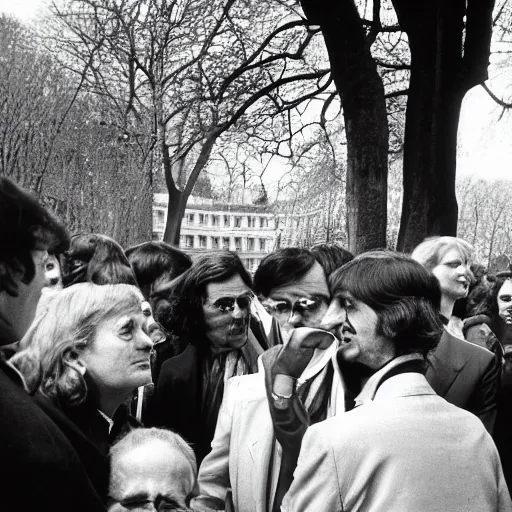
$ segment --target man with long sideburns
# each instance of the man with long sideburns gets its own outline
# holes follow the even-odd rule
[[[23,378],[1,355],[0,360],[0,471],[1,509],[6,511],[29,512],[36,511],[69,512],[99,512],[105,509],[74,449],[56,425],[36,404],[26,392]],[[0,177],[0,323],[0,345],[12,345],[21,339],[32,323],[45,281],[45,262],[49,252],[59,252],[66,249],[69,240],[63,227],[32,197],[8,179]]]
[[[198,479],[200,495],[193,502],[193,508],[200,511],[205,504],[224,501],[228,489],[232,489],[235,508],[238,512],[255,512],[264,511],[273,504],[273,494],[280,469],[280,447],[275,441],[265,388],[263,361],[259,360],[259,373],[231,379],[227,385],[211,450],[201,465]],[[325,271],[309,250],[300,248],[285,248],[264,257],[254,276],[254,289],[263,305],[279,324],[286,343],[298,327],[318,327],[329,305],[330,297]],[[307,381],[301,389],[301,396],[307,405],[313,422],[320,421],[335,411],[335,404],[328,405],[325,395],[317,392],[323,387],[332,387],[333,370],[330,363],[333,352],[333,337],[329,337],[328,350],[319,350],[304,376]],[[267,357],[280,350],[279,345],[266,352]],[[267,481],[271,492],[267,494]]]
[[[425,379],[426,357],[439,343],[443,329],[439,313],[441,293],[437,279],[418,263],[403,255],[377,251],[359,256],[333,274],[331,282],[332,301],[323,320],[323,328],[333,330],[338,340],[337,360],[346,386],[346,412],[309,427],[305,432],[292,484],[282,503],[282,512],[353,511],[429,512],[436,510],[455,512],[512,511],[512,505],[495,445],[482,423],[476,416],[449,403],[437,395]],[[273,365],[273,389],[282,395],[286,384],[290,386],[290,397],[273,406],[286,410],[296,401],[293,377],[304,363],[307,347],[295,352],[293,346]]]
[[[254,373],[257,369],[257,357],[268,347],[265,332],[258,332],[251,311],[254,294],[251,289],[251,279],[237,255],[227,252],[202,256],[167,289],[162,292],[168,305],[168,319],[164,318],[166,306],[162,306],[163,295],[157,299],[156,310],[159,318],[166,326],[170,326],[174,335],[180,338],[186,349],[179,355],[169,359],[163,363],[149,412],[149,425],[170,428],[184,437],[193,447],[199,463],[210,450],[226,381],[233,376]]]

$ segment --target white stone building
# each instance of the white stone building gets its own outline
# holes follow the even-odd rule
[[[209,199],[190,196],[182,222],[179,247],[192,256],[205,251],[212,251],[226,249],[237,252],[245,266],[250,272],[254,272],[264,256],[274,250],[276,229],[274,217],[269,208],[263,205],[237,205],[222,203]],[[155,194],[153,204],[153,240],[161,240],[163,236],[167,214],[168,194]]]

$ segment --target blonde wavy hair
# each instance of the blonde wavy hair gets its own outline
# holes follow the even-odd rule
[[[85,401],[87,394],[87,386],[85,378],[72,363],[86,347],[93,343],[98,325],[107,320],[120,314],[139,310],[144,299],[138,287],[126,284],[104,285],[97,285],[89,283],[81,283],[69,287],[52,295],[38,311],[38,315],[34,323],[20,342],[20,351],[9,360],[22,374],[31,393],[39,391],[63,407],[75,406]]]
[[[460,238],[449,236],[428,237],[416,247],[411,254],[411,258],[418,262],[430,270],[437,266],[446,253],[453,248],[457,249],[469,265],[473,263],[474,255],[474,250],[471,244]]]

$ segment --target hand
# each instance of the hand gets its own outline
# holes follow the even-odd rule
[[[324,330],[306,327],[300,327],[293,330],[292,334],[288,343],[284,346],[272,367],[271,372],[274,376],[278,374],[287,375],[296,379],[300,377],[312,358],[315,349],[325,349],[329,347],[335,339],[332,334]]]

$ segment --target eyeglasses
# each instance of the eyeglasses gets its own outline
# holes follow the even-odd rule
[[[232,296],[220,297],[210,304],[222,312],[230,312],[234,311],[235,305],[236,303],[240,309],[244,310],[249,308],[251,301],[252,297],[252,293],[245,293],[239,296]]]
[[[321,297],[308,298],[306,297],[301,297],[292,303],[287,300],[276,301],[271,298],[262,299],[261,303],[269,314],[276,316],[285,316],[289,317],[292,313],[297,313],[305,317],[310,316],[317,313],[318,310],[322,304],[326,304],[326,300]]]
[[[126,510],[136,512],[150,511],[165,512],[185,512],[191,509],[185,508],[178,505],[175,500],[166,497],[159,494],[155,500],[138,500],[128,500],[117,502]]]

